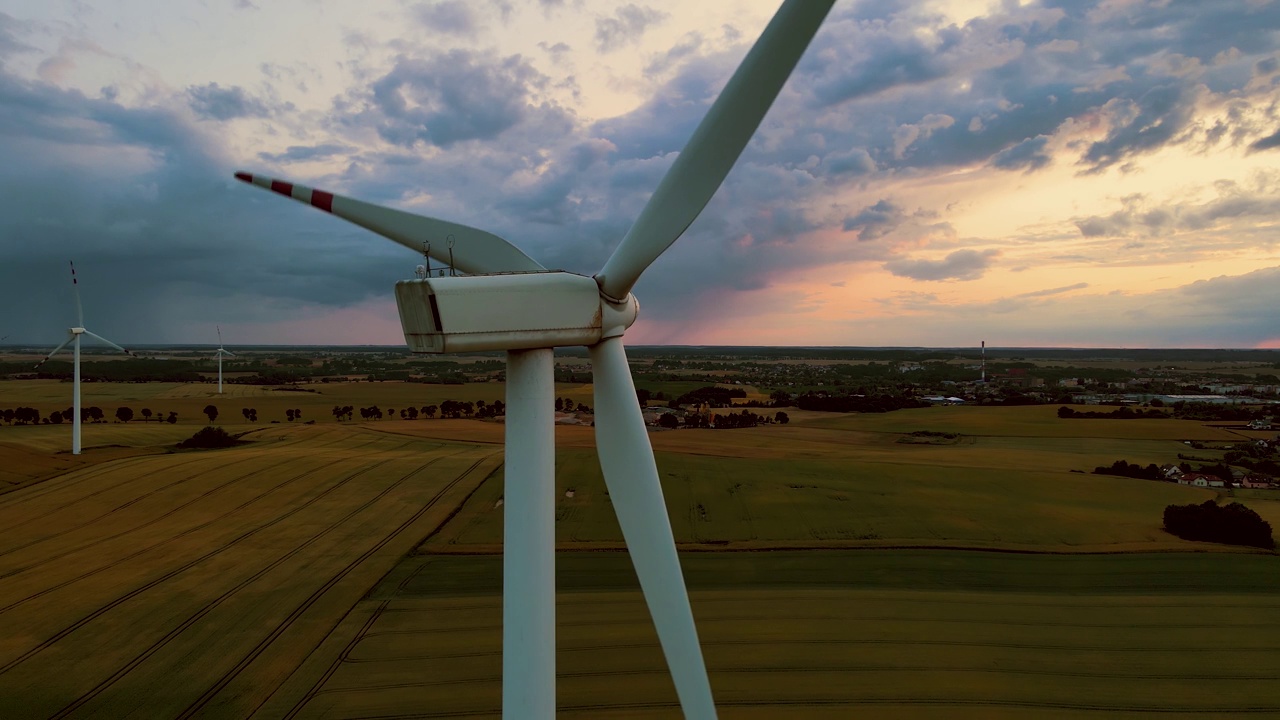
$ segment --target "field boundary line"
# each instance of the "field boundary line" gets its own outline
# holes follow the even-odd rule
[[[371,617],[313,685],[306,691],[285,716],[285,720],[294,718],[336,671],[346,659],[354,648],[365,636],[368,630],[383,613],[393,599],[394,595],[381,602]],[[428,504],[410,520],[415,521],[447,492],[457,485],[482,463],[500,454],[495,451],[479,459],[436,494]],[[459,509],[503,464],[499,463],[497,467],[483,478],[458,504]],[[290,678],[286,677],[272,692],[267,694],[249,716],[256,714],[261,708]],[[360,600],[331,626],[324,636],[326,638],[333,633],[358,605]],[[418,575],[427,563],[422,563],[401,582],[396,589],[397,593],[405,587],[409,581]],[[438,532],[457,511],[456,507],[451,514],[439,523],[431,532]],[[370,590],[377,587],[387,574],[386,572],[371,586]],[[323,642],[323,637],[320,642],[309,652],[314,652]],[[395,532],[391,537],[403,530],[407,523]],[[361,601],[369,594],[367,590]],[[393,564],[388,573],[395,569]]]

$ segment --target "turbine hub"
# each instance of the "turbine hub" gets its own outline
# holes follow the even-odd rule
[[[613,301],[601,293],[600,297],[602,314],[602,328],[601,339],[622,336],[638,317],[639,307],[638,301],[630,292],[622,302]]]

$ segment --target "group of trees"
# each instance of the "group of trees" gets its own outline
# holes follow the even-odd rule
[[[184,449],[208,449],[228,447],[240,444],[241,441],[230,435],[221,427],[207,426],[197,431],[193,436],[178,443],[177,447]]]
[[[1212,499],[1200,504],[1178,505],[1167,505],[1163,516],[1164,526],[1167,531],[1183,539],[1214,542],[1272,549],[1275,545],[1270,524],[1260,518],[1257,513],[1242,504],[1235,502],[1222,506],[1217,505]]]
[[[592,408],[582,403],[577,403],[569,397],[561,398],[556,397],[554,407],[557,412],[568,412],[591,413],[593,412]],[[639,391],[637,391],[637,399],[641,397]],[[641,401],[642,406],[645,401]]]
[[[500,400],[489,403],[483,400],[469,401],[444,400],[440,405],[428,405],[420,407],[405,407],[398,410],[400,419],[415,420],[419,418],[433,419],[438,415],[443,418],[476,418],[480,419],[499,416],[505,414],[505,403]],[[397,412],[393,407],[384,411],[377,405],[357,409],[363,420],[379,420],[389,416],[394,418]],[[333,406],[331,413],[338,421],[351,419],[357,410],[353,405]],[[301,417],[300,411],[294,411],[296,419]],[[562,406],[561,400],[557,399],[558,406]]]
[[[684,394],[669,402],[669,407],[676,408],[686,405],[706,405],[710,407],[731,407],[733,398],[746,398],[746,391],[740,388],[728,388],[716,386],[705,386]]]
[[[817,392],[807,392],[796,398],[796,406],[800,409],[833,412],[850,412],[879,413],[908,408],[928,407],[929,403],[910,395],[888,393],[863,395],[859,394],[849,395],[835,395]]]
[[[1240,421],[1245,422],[1266,418],[1271,411],[1267,408],[1259,407],[1250,408],[1237,405],[1226,405],[1180,401],[1173,404],[1175,418],[1203,421]]]
[[[678,417],[676,413],[665,413],[658,418],[658,426],[669,429],[676,429],[680,427],[692,428],[731,429],[753,427],[762,424],[772,424],[776,422],[782,424],[789,422],[789,418],[786,413],[780,411],[773,417],[758,415],[747,410],[743,410],[737,413],[730,413],[710,415],[688,414],[682,419]]]
[[[1056,413],[1059,418],[1112,419],[1163,419],[1171,417],[1168,413],[1158,409],[1144,410],[1140,408],[1135,409],[1128,406],[1122,406],[1112,412],[1090,411],[1078,411],[1066,406],[1061,406]]]
[[[1262,445],[1251,442],[1237,445],[1225,453],[1223,459],[1226,463],[1243,467],[1257,473],[1273,476],[1280,476],[1280,451],[1275,443]]]
[[[1110,466],[1102,466],[1094,468],[1093,473],[1151,480],[1163,480],[1167,479],[1156,464],[1150,464],[1145,467],[1135,463],[1131,464],[1124,460],[1117,460]]]

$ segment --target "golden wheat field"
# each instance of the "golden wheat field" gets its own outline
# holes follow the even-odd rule
[[[1280,555],[1184,541],[1160,530],[1162,507],[1214,497],[1214,491],[1086,473],[1115,459],[1167,463],[1185,448],[1181,439],[1230,440],[1234,431],[1197,423],[1060,421],[1049,407],[977,409],[933,408],[875,416],[798,414],[791,425],[728,431],[684,430],[651,434],[716,696],[724,718],[1072,718],[1280,716]],[[85,454],[70,456],[68,425],[0,428],[0,717],[392,718],[499,717],[501,707],[502,424],[470,420],[335,422],[328,408],[501,398],[502,385],[448,386],[350,382],[307,393],[262,389],[233,399],[267,412],[295,405],[317,424],[246,422],[237,410],[224,425],[247,443],[221,451],[173,451],[173,444],[207,422],[198,385],[86,385],[86,396],[180,412],[179,424],[129,422],[85,426]],[[561,716],[585,718],[679,718],[673,690],[596,464],[591,427],[557,427],[558,693]],[[0,407],[32,403],[69,386],[40,381],[3,384]],[[1232,491],[1280,527],[1280,499],[1274,491]],[[939,445],[897,442],[915,429],[961,432],[963,438]],[[589,385],[556,391],[589,399]]]

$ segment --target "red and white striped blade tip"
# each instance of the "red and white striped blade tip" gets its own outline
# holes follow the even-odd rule
[[[267,177],[243,172],[234,172],[235,179],[261,187],[310,205],[326,212],[332,212],[334,195],[328,192]]]

